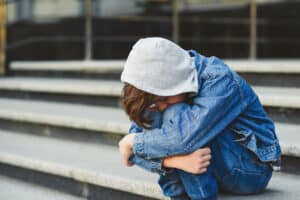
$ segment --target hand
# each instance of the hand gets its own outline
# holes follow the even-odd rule
[[[131,164],[129,160],[129,159],[133,153],[132,147],[133,147],[134,138],[135,134],[129,134],[125,136],[119,141],[119,150],[123,160],[124,164],[129,167],[129,166],[133,166],[132,162]]]
[[[207,167],[210,163],[211,156],[211,152],[209,148],[202,148],[197,150],[190,154],[184,155],[178,155],[170,157],[165,158],[162,164],[166,167],[175,168],[183,170],[190,173],[197,174],[201,174],[206,172],[207,171]]]

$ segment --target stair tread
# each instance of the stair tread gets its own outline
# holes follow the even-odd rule
[[[117,134],[127,134],[130,126],[130,123],[128,118],[120,108],[111,108],[100,106],[91,106],[66,103],[60,103],[25,100],[20,100],[5,98],[0,98],[0,118],[35,123],[46,124],[71,128],[79,128],[83,129],[114,133]],[[300,129],[300,125],[275,122],[276,131],[283,149],[283,154],[300,157],[300,136],[298,133]]]
[[[95,73],[112,72],[121,72],[125,63],[125,60],[106,60],[84,61],[77,61],[17,61],[11,62],[10,67],[13,70],[27,70],[50,71],[70,71],[91,72]],[[260,73],[293,73],[300,74],[300,59],[259,59],[255,60],[243,59],[225,59],[224,62],[237,72]]]
[[[18,77],[5,77],[0,79],[0,89],[14,91],[12,90],[21,91],[33,92],[54,93],[62,93],[69,94],[86,95],[113,96],[117,97],[120,96],[122,88],[122,83],[119,81],[97,80],[87,80],[79,79],[71,78],[73,79],[65,78],[40,78]],[[287,87],[281,88],[282,87],[264,86],[256,86],[252,88],[257,92],[257,93],[261,100],[263,105],[268,106],[282,107],[293,108],[300,108],[300,88]]]
[[[50,93],[52,92],[57,93],[61,93],[87,95],[103,95],[116,96],[120,96],[121,92],[122,85],[120,81],[100,80],[93,80],[69,78],[42,78],[20,77],[5,77],[0,79],[0,89],[9,90],[25,91],[36,92],[41,92]]]
[[[23,100],[4,98],[0,98],[0,118],[11,119],[22,121],[40,123],[44,123],[52,125],[65,126],[76,128],[81,128],[91,130],[105,131],[117,133],[127,133],[129,128],[129,121],[124,112],[122,112],[120,108],[111,108],[100,106],[91,106],[67,103],[48,102],[40,101]]]
[[[124,60],[113,60],[91,61],[78,61],[74,60],[72,61],[15,61],[10,63],[10,69],[13,70],[25,70],[52,71],[70,71],[77,72],[75,71],[82,72],[105,73],[108,72],[120,72],[123,68],[123,66],[125,62]]]
[[[161,197],[158,186],[152,184],[146,189],[145,187],[151,182],[155,183],[157,178],[154,174],[148,173],[137,167],[127,168],[123,165],[117,148],[109,145],[100,145],[82,142],[61,140],[56,138],[41,137],[0,130],[0,162],[19,166],[61,176],[73,178],[77,180],[91,183],[102,186],[109,186],[116,189],[122,188],[123,190],[133,192],[137,190],[143,194],[148,191],[150,197],[154,192],[158,198]]]
[[[76,141],[69,141],[46,137],[42,137],[34,135],[5,131],[0,131],[0,162],[42,172],[64,177],[73,178],[77,180],[111,188],[121,190],[151,197],[163,199],[160,189],[156,183],[157,175],[149,173],[135,166],[128,168],[124,167],[121,160],[116,147],[105,145],[90,144]],[[299,176],[282,173],[276,173],[273,177],[268,190],[264,193],[254,197],[266,199],[280,199],[284,197],[297,197],[300,193],[300,185]],[[254,199],[253,196],[243,197],[234,197],[230,195],[222,195],[221,199]]]
[[[270,87],[264,86],[255,86],[253,88],[259,97],[263,105],[266,106],[280,107],[295,108],[299,109],[300,107],[300,88],[288,87],[280,87],[268,86]]]
[[[1,190],[0,195],[0,199],[6,199],[6,200],[10,199],[27,200],[31,199],[48,200],[84,200],[85,198],[78,197],[55,190],[44,187],[34,184],[29,183],[24,181],[0,175],[0,186]]]

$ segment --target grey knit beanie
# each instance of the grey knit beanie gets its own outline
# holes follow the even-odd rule
[[[196,93],[198,92],[198,79],[197,72],[195,67],[194,58],[190,56],[188,52],[169,40],[158,37],[151,37],[138,40],[133,46],[126,61],[121,77],[121,81],[132,85],[139,89],[155,95],[164,96],[171,96],[187,92]]]

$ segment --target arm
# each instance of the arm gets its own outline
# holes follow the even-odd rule
[[[126,154],[125,158],[123,157],[125,163],[128,162],[128,158],[130,157],[130,164],[126,164],[127,166],[131,166],[135,164],[151,172],[155,172],[161,175],[165,175],[173,171],[171,168],[181,169],[187,172],[195,174],[200,174],[205,172],[211,158],[210,152],[209,148],[198,149],[198,150],[190,154],[186,155],[181,155],[173,156],[162,159],[146,159],[133,154],[133,156],[131,150],[127,153],[122,153],[123,151],[127,152],[126,142],[120,141],[120,150],[122,155]],[[134,124],[131,126],[130,131],[141,130],[139,127]],[[130,134],[126,136],[121,140],[126,140],[126,138],[133,138],[127,136],[132,136],[136,134]],[[122,144],[126,147],[124,149]]]
[[[177,114],[172,121],[164,122],[161,129],[143,130],[145,131],[134,136],[133,149],[134,154],[144,157],[147,159],[168,157],[168,156],[180,154],[188,154],[204,146],[227,127],[246,107],[241,96],[238,85],[232,78],[224,74],[218,76],[204,81],[200,94],[194,99],[193,106],[186,107]]]
[[[131,159],[130,157],[130,162],[150,172],[154,173],[158,173],[160,175],[165,175],[170,172],[172,171],[167,169],[163,167],[162,160],[163,159],[155,159],[147,160],[141,157],[134,155],[132,155]]]
[[[166,174],[169,170],[163,167],[163,159],[145,159],[136,155],[133,154],[130,158],[129,162],[130,161],[133,164],[137,165],[142,168],[148,171],[160,174],[161,175],[166,175]],[[134,123],[132,123],[130,129],[129,128],[129,133],[135,133],[139,134],[139,132],[143,132],[143,129]]]
[[[163,166],[167,167],[180,169],[189,173],[196,174],[201,174],[207,171],[207,167],[209,166],[211,157],[211,153],[209,148],[203,148],[197,150],[192,153],[185,155],[181,155],[171,156],[163,159]]]

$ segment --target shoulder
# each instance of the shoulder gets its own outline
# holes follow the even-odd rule
[[[226,93],[226,91],[232,88],[237,88],[239,85],[239,76],[221,59],[217,57],[213,56],[209,57],[206,57],[205,67],[204,68],[201,74],[200,72],[198,77],[199,85],[199,92],[197,96],[207,96],[209,94],[213,95],[214,94]]]
[[[230,67],[221,59],[215,56],[210,56],[212,57],[207,57],[207,60],[205,68],[201,74],[201,78],[205,80],[209,79],[213,79],[221,77],[226,76],[233,79],[233,73],[234,73]]]

